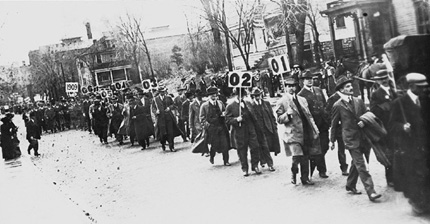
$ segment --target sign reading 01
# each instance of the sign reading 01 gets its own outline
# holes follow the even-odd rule
[[[158,83],[157,80],[153,79],[147,79],[142,81],[142,86],[144,90],[149,90],[154,89],[158,87]]]
[[[280,74],[291,71],[290,70],[289,62],[288,57],[288,55],[284,54],[285,55],[281,55],[273,57],[268,59],[268,63],[270,66],[274,74]]]
[[[233,71],[228,74],[228,86],[231,87],[251,87],[252,85],[252,77],[251,72],[245,71],[246,72],[237,71]]]
[[[66,91],[67,92],[78,92],[79,90],[78,86],[78,82],[67,82],[65,83]]]

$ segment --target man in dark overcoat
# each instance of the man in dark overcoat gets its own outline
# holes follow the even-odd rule
[[[258,166],[260,159],[260,146],[258,140],[254,122],[250,111],[248,107],[244,101],[244,98],[247,94],[244,88],[239,88],[234,91],[236,91],[237,97],[227,105],[226,110],[226,124],[231,126],[232,131],[234,140],[235,140],[238,154],[241,163],[241,167],[244,176],[249,176],[248,171],[249,167],[248,162],[248,147],[250,148],[251,160],[251,170],[258,174],[262,174]],[[239,96],[239,91],[241,91],[241,96]]]
[[[388,128],[388,123],[390,114],[391,106],[392,101],[397,98],[397,93],[390,86],[390,81],[387,70],[383,69],[376,72],[376,75],[372,79],[376,81],[379,85],[379,88],[374,91],[371,95],[370,102],[370,111],[377,117],[381,120],[385,128]],[[381,143],[384,148],[384,152],[391,164],[393,163],[393,159],[394,151],[391,138],[391,134],[388,134],[380,140]],[[393,174],[392,165],[385,167],[385,173],[386,179],[388,186],[394,186],[393,178]]]
[[[410,73],[405,76],[408,83],[408,88],[407,93],[393,101],[390,113],[389,126],[389,130],[393,135],[395,142],[395,154],[399,154],[399,157],[395,157],[394,164],[394,172],[395,188],[403,191],[405,196],[410,199],[409,202],[412,206],[414,212],[418,214],[430,213],[430,173],[427,160],[429,151],[429,139],[428,108],[429,101],[428,94],[428,82],[424,75],[417,73]]]
[[[168,142],[170,151],[175,152],[174,145],[174,138],[177,136],[183,135],[177,124],[176,120],[172,111],[175,110],[174,100],[168,95],[166,93],[166,88],[161,85],[158,89],[159,95],[154,98],[151,105],[151,110],[156,116],[157,133],[154,134],[160,139],[160,142],[164,152],[166,141]]]
[[[209,146],[210,152],[210,158],[209,160],[211,164],[214,164],[214,158],[217,153],[222,153],[224,164],[226,166],[230,166],[229,159],[229,151],[230,147],[229,143],[228,130],[225,124],[225,106],[221,101],[217,99],[218,91],[217,87],[210,87],[206,90],[208,97],[208,101],[207,101],[201,105],[199,117],[202,125],[205,130],[205,143]]]
[[[273,164],[273,160],[269,152],[274,152],[276,156],[280,151],[278,132],[276,120],[271,106],[269,102],[262,99],[263,92],[256,86],[252,91],[251,95],[254,99],[250,101],[249,109],[253,118],[255,122],[255,128],[257,133],[258,141],[261,147],[261,165],[267,164],[270,171],[275,171]]]
[[[328,130],[330,126],[329,117],[325,110],[326,102],[324,95],[322,90],[318,87],[313,86],[313,77],[316,76],[308,70],[302,75],[303,87],[298,94],[306,99],[308,103],[309,109],[319,130],[319,139],[320,141],[322,154],[310,158],[311,167],[310,168],[311,176],[316,166],[319,173],[320,178],[328,178],[326,173],[327,171],[325,159],[325,155],[329,148],[329,136]]]
[[[139,145],[142,147],[142,150],[146,149],[146,147],[149,147],[149,136],[153,135],[154,131],[151,115],[151,101],[143,91],[138,95],[141,97],[138,102],[133,104],[130,109],[130,114],[131,122],[133,123],[135,135]]]
[[[123,143],[123,135],[119,134],[119,131],[121,123],[123,119],[123,117],[122,112],[124,107],[123,104],[119,103],[118,104],[118,100],[117,96],[113,96],[111,100],[113,102],[108,106],[109,111],[108,113],[111,120],[109,129],[111,134],[114,134],[115,138],[119,143],[121,146]]]
[[[367,168],[365,158],[368,162],[370,151],[361,129],[364,127],[364,122],[358,118],[366,112],[366,108],[363,101],[357,97],[353,97],[353,91],[352,80],[342,76],[337,82],[336,91],[339,91],[341,97],[333,106],[331,126],[332,128],[330,138],[330,146],[333,150],[335,139],[335,133],[337,133],[338,123],[341,122],[342,134],[345,145],[345,148],[349,150],[352,159],[352,163],[347,180],[346,190],[356,195],[362,193],[356,189],[356,184],[359,176],[363,184],[370,200],[373,201],[381,197],[381,194],[377,194],[375,190],[372,178]]]
[[[187,138],[185,134],[186,132],[185,128],[185,124],[186,120],[183,119],[182,114],[182,106],[183,102],[185,102],[187,98],[186,99],[185,93],[186,89],[179,88],[178,90],[178,94],[180,94],[174,98],[175,112],[177,117],[178,125],[182,133],[184,133],[184,135],[182,137],[184,142],[188,141],[187,140]]]
[[[28,121],[26,123],[26,139],[28,140],[29,144],[27,151],[29,155],[31,153],[31,149],[34,149],[34,154],[35,156],[39,156],[40,155],[38,152],[39,145],[38,141],[40,138],[40,133],[41,131],[35,120],[36,118],[36,112],[34,111],[30,113],[30,117]]]
[[[98,96],[94,102],[93,114],[94,126],[94,132],[99,138],[101,143],[107,144],[108,143],[107,138],[108,127],[109,119],[107,113],[107,108],[103,101],[102,103],[101,100],[102,100],[100,96]]]

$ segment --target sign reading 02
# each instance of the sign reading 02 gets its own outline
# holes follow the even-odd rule
[[[78,82],[66,82],[65,84],[66,88],[66,92],[78,92],[79,90],[78,86]]]
[[[268,59],[268,63],[270,66],[274,74],[280,74],[291,71],[290,70],[289,62],[288,57],[288,55],[284,54],[285,55],[281,55],[273,57]]]
[[[228,86],[231,87],[252,87],[252,77],[251,72],[245,71],[246,72],[237,71],[233,71],[228,74]]]
[[[157,80],[153,79],[147,79],[142,81],[142,86],[144,90],[149,90],[154,89],[158,87],[158,83]]]

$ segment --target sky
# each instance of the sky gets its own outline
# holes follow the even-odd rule
[[[118,23],[120,17],[124,16],[128,13],[142,18],[146,27],[152,27],[168,25],[177,29],[186,31],[186,22],[184,14],[186,13],[189,18],[193,18],[199,10],[200,0],[158,0],[124,1],[99,1],[95,0],[91,1],[6,1],[0,0],[0,65],[8,65],[14,62],[21,64],[23,60],[28,64],[28,51],[37,49],[41,46],[52,44],[60,43],[61,39],[80,36],[86,38],[85,22],[90,22],[93,35],[93,38],[100,38],[103,32],[109,30]]]

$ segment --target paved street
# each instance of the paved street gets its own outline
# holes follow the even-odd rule
[[[365,194],[354,196],[347,193],[344,189],[346,177],[341,176],[335,151],[329,151],[327,155],[328,179],[314,178],[315,186],[291,185],[290,180],[290,172],[291,158],[287,158],[283,151],[274,159],[276,171],[272,173],[264,167],[262,175],[242,176],[238,158],[235,150],[230,151],[232,167],[223,167],[222,158],[219,154],[215,159],[215,165],[211,165],[206,157],[190,153],[190,143],[182,143],[181,138],[176,138],[178,152],[163,152],[157,143],[152,142],[150,148],[143,151],[137,146],[131,147],[129,143],[121,147],[110,138],[108,145],[102,145],[95,136],[86,132],[72,130],[43,136],[40,143],[42,156],[38,158],[31,156],[32,166],[28,155],[24,155],[21,159],[23,166],[12,168],[10,164],[2,165],[0,190],[4,195],[0,203],[2,216],[11,221],[6,223],[26,223],[31,220],[37,223],[80,223],[91,222],[95,223],[279,223],[297,221],[304,223],[430,223],[430,217],[417,217],[413,215],[407,202],[403,195],[386,186],[382,167],[373,157],[370,163],[370,170],[375,182],[375,189],[384,196],[376,203],[370,202]],[[37,212],[31,212],[31,206],[39,206],[50,210],[41,214]],[[26,153],[27,144],[21,134],[21,150]],[[24,130],[20,117],[16,116],[15,121],[20,127],[20,131]],[[27,204],[29,197],[38,201]],[[359,182],[357,189],[364,191],[363,186]],[[80,221],[69,219],[70,215]],[[22,185],[32,183],[32,187]],[[12,186],[18,186],[15,190]]]

